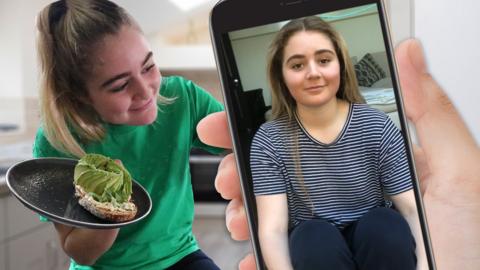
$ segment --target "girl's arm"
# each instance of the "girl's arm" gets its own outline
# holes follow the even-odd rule
[[[417,269],[418,270],[428,270],[428,264],[425,251],[422,233],[421,229],[413,190],[411,190],[395,195],[391,196],[392,201],[402,215],[408,223],[416,242]]]
[[[57,223],[54,223],[55,228],[59,236],[62,247],[66,254],[72,258],[76,262],[81,265],[91,265],[95,263],[97,259],[107,251],[111,247],[117,236],[119,229],[88,229],[72,227]]]
[[[288,229],[288,208],[286,194],[267,195],[260,195],[256,196],[259,230],[259,237],[262,254],[268,269],[273,270],[279,270],[284,269],[293,270],[290,259],[289,252]]]

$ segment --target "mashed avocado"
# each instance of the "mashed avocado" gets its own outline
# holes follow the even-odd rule
[[[114,204],[127,202],[132,192],[132,182],[131,177],[127,170],[121,165],[117,164],[114,160],[99,154],[87,154],[78,161],[74,171],[74,184],[80,186],[96,200],[100,202],[110,202]]]

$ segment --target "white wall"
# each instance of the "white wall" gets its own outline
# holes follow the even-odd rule
[[[266,105],[271,105],[271,97],[267,78],[266,61],[267,63],[266,57],[269,45],[274,36],[274,33],[266,33],[251,38],[239,39],[232,42],[232,46],[239,71],[240,78],[242,82],[242,86],[245,91],[253,90],[259,88],[263,89],[264,100]],[[252,59],[257,59],[253,64]]]
[[[25,0],[19,0],[15,1],[7,0],[0,0],[0,93],[0,98],[34,97],[38,96],[37,61],[35,50],[35,19],[37,14],[50,0],[37,0],[33,1]]]
[[[331,23],[338,32],[342,35],[346,42],[348,47],[349,53],[351,57],[356,57],[357,61],[360,61],[363,56],[367,53],[381,51],[385,51],[385,47],[383,41],[379,17],[378,13],[368,15],[346,20],[342,20]],[[368,28],[368,31],[364,30]]]
[[[27,113],[26,114],[24,97],[38,97],[37,63],[35,45],[35,17],[39,10],[50,1],[44,0],[37,0],[33,1],[25,0],[0,0],[0,101],[2,105],[0,116],[0,124],[13,125],[17,126],[16,133],[20,134],[25,130]]]
[[[441,0],[415,0],[415,35],[423,44],[430,71],[448,94],[460,112],[478,142],[480,142],[480,100],[480,87],[478,81],[480,74],[480,18],[479,14],[480,8],[480,2],[476,0],[464,0],[456,2]]]
[[[12,1],[0,0],[0,35],[1,39],[0,46],[0,96],[16,97],[20,97],[22,93],[22,64],[20,60],[22,56],[21,39],[20,33],[16,27],[10,27],[13,22],[17,22],[17,18],[20,13],[20,6],[16,3]]]
[[[391,29],[391,38],[394,45],[408,37],[412,37],[413,33],[414,26],[413,13],[414,4],[412,3],[416,0],[386,0],[386,9]]]

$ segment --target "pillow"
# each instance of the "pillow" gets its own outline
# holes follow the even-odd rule
[[[358,63],[354,65],[355,72],[357,77],[359,87],[360,86],[371,87],[375,82],[381,79],[386,77],[386,73],[376,62],[370,53],[367,53]]]
[[[391,88],[392,86],[392,81],[391,77],[386,77],[377,81],[371,85],[371,87],[376,88]]]

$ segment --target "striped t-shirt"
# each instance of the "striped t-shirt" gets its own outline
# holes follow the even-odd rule
[[[289,226],[295,226],[302,221],[314,218],[323,219],[341,228],[358,219],[367,212],[386,203],[384,195],[395,195],[411,189],[412,185],[406,152],[401,132],[384,113],[363,104],[352,104],[344,128],[334,142],[327,144],[321,143],[309,135],[298,120],[291,123],[286,116],[263,124],[256,133],[252,142],[250,160],[255,195],[269,195],[286,193],[289,207]],[[295,158],[299,158],[301,170],[296,170]],[[303,184],[298,180],[303,178]]]

